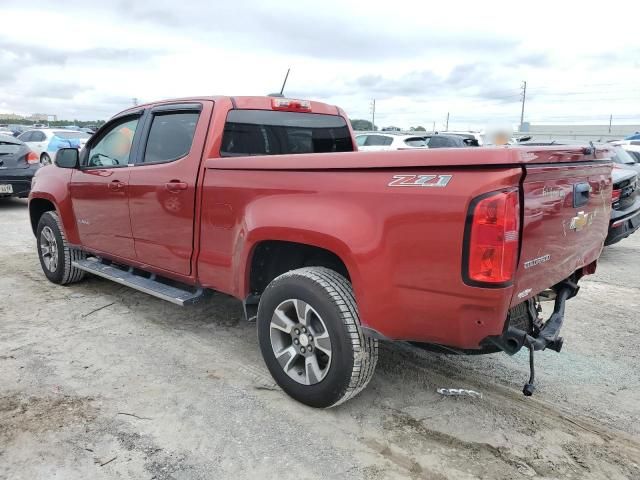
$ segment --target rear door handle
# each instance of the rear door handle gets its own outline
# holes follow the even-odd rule
[[[176,193],[185,190],[187,190],[188,186],[189,185],[185,182],[174,180],[175,181],[167,182],[165,185],[166,189],[171,192]]]
[[[125,185],[124,183],[118,180],[113,180],[112,182],[108,184],[108,188],[113,191],[119,191],[123,189]]]

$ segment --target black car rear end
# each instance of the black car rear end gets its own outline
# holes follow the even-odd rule
[[[605,245],[611,245],[627,237],[640,228],[640,194],[638,182],[638,175],[632,170],[628,170],[620,168],[614,168],[612,174],[614,186],[613,184],[612,212],[608,236],[605,241]]]
[[[0,135],[0,198],[13,196],[24,198],[28,196],[30,191],[32,177],[40,167],[38,156],[33,153],[26,144],[16,138],[3,135]]]

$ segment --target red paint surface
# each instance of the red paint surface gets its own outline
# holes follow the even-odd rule
[[[501,333],[509,307],[536,294],[598,259],[606,233],[611,194],[610,165],[584,164],[585,156],[580,147],[492,148],[247,157],[219,158],[218,154],[226,116],[233,103],[228,97],[182,99],[176,102],[202,102],[203,110],[190,156],[169,164],[129,167],[110,173],[72,171],[53,167],[41,169],[30,198],[50,198],[60,213],[69,240],[93,252],[188,283],[201,285],[242,298],[248,296],[248,270],[255,245],[264,240],[280,240],[304,243],[330,250],[342,259],[350,273],[363,323],[390,338],[439,343],[473,349],[486,336]],[[514,187],[520,190],[522,219],[521,252],[513,285],[502,288],[482,288],[466,285],[462,279],[462,258],[465,221],[471,200],[482,193]],[[395,174],[454,175],[446,187],[388,187]],[[572,204],[572,184],[587,181],[593,188],[588,205],[575,209]],[[566,231],[566,224],[580,211],[596,211],[593,223],[581,231]],[[271,109],[271,99],[262,97],[235,97],[237,108]],[[117,176],[126,186],[124,195],[107,194],[105,184]],[[313,113],[345,114],[333,106],[311,102]],[[87,228],[79,222],[83,215],[104,219],[104,224]],[[522,262],[548,254],[550,260],[527,270]],[[185,190],[168,191],[166,185],[174,180],[188,184]],[[543,194],[543,187],[558,189],[557,198]],[[596,158],[607,158],[607,151],[599,151]]]

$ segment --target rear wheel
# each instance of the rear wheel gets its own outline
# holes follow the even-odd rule
[[[362,332],[356,304],[351,285],[344,277],[332,270],[321,267],[308,267],[285,273],[272,281],[261,296],[258,312],[258,336],[262,355],[269,370],[275,380],[285,392],[293,398],[312,407],[325,408],[338,405],[352,398],[365,388],[374,374],[378,352],[377,340],[365,337]]]
[[[57,213],[49,211],[43,214],[40,218],[36,232],[38,252],[42,269],[45,275],[51,282],[62,285],[80,281],[84,276],[84,271],[72,266],[73,261],[85,258],[85,254],[80,250],[71,248],[68,244]]]
[[[51,158],[47,153],[43,153],[41,156],[41,157],[40,161],[42,165],[49,165],[52,163]]]

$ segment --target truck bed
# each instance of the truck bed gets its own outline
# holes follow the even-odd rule
[[[202,251],[197,265],[202,284],[243,298],[251,293],[247,280],[248,265],[243,263],[255,246],[266,239],[315,245],[336,253],[345,263],[356,294],[363,325],[384,338],[443,344],[468,349],[478,348],[484,338],[502,333],[509,310],[598,259],[606,233],[611,194],[610,169],[605,150],[586,155],[582,147],[505,148],[323,154],[207,159],[203,187],[203,222],[201,233]],[[518,188],[521,206],[520,254],[514,281],[499,288],[465,284],[462,273],[465,227],[472,200],[487,192]],[[398,177],[452,176],[446,185],[390,185]],[[586,184],[591,193],[587,203],[579,208],[573,206],[573,184]],[[572,229],[572,222],[582,223],[585,215],[588,224]]]

